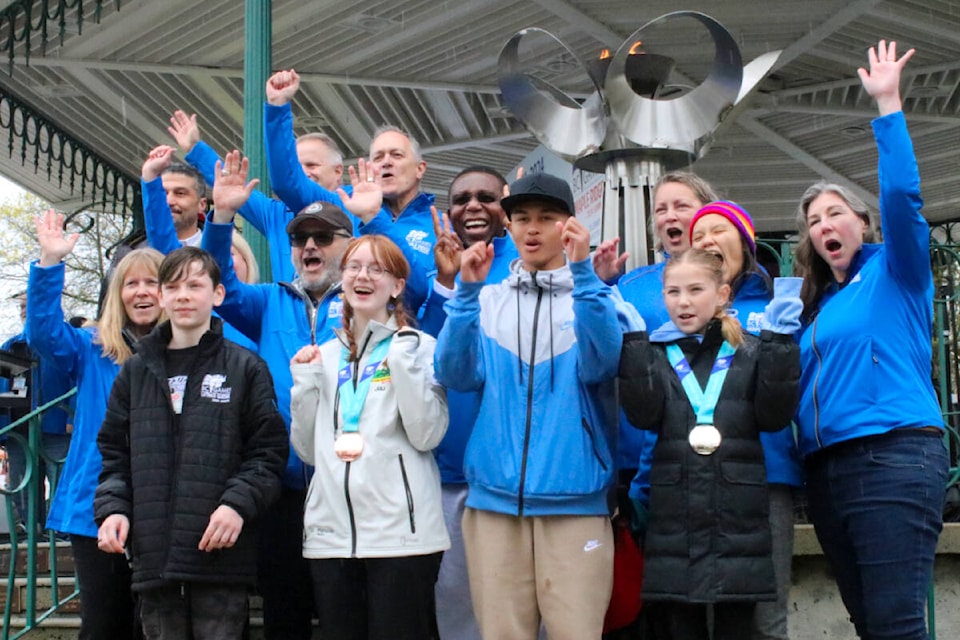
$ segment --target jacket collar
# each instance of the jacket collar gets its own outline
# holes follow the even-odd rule
[[[358,360],[362,360],[367,351],[384,339],[394,334],[398,331],[398,326],[395,318],[392,314],[386,323],[381,323],[372,319],[368,324],[358,342]],[[347,348],[349,342],[349,337],[346,328],[338,328],[333,331],[342,345]]]
[[[169,320],[159,324],[146,336],[140,340],[138,349],[145,359],[162,361],[164,352],[172,339],[172,331]],[[214,315],[211,319],[211,328],[201,338],[199,345],[199,355],[204,358],[217,349],[223,343],[223,320]]]
[[[547,289],[553,291],[573,290],[573,276],[567,264],[555,270],[533,272],[523,269],[521,259],[517,258],[510,264],[510,274],[507,279],[508,286],[522,290],[528,290]]]
[[[843,288],[852,281],[867,262],[883,248],[882,243],[864,243],[859,251],[854,257],[847,271],[846,277],[843,283],[836,282],[836,279],[828,288],[828,293],[834,293]]]

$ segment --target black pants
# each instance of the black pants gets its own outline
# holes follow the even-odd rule
[[[410,640],[428,640],[438,638],[435,607],[434,589],[439,569],[442,552],[428,555],[388,558],[310,560],[318,608],[323,622],[323,640],[364,640],[373,639]]]
[[[666,603],[657,602],[648,610],[655,632],[653,636],[659,640],[713,640],[740,640],[751,638],[755,603],[736,603],[726,602],[710,605],[700,604]],[[713,633],[709,634],[707,613],[710,606],[713,610]]]
[[[264,633],[265,640],[310,640],[312,633],[312,621],[314,609],[313,588],[308,563],[302,556],[303,534],[303,511],[306,492],[283,487],[280,498],[260,520],[258,563],[258,590],[263,599]]]
[[[81,624],[78,640],[101,640],[105,639],[128,640],[140,640],[142,636],[135,609],[135,602],[131,590],[131,572],[123,554],[108,554],[99,550],[95,538],[71,535],[71,543],[80,590]]]
[[[147,640],[238,640],[242,637],[249,615],[248,590],[246,586],[196,583],[187,583],[161,587],[140,593],[141,612],[144,634]]]

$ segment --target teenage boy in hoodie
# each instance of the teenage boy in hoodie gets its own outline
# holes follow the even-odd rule
[[[248,616],[247,595],[256,578],[258,521],[279,494],[287,453],[287,436],[266,363],[251,351],[222,338],[222,321],[212,317],[213,307],[224,299],[219,268],[211,255],[197,247],[185,247],[168,254],[159,268],[160,302],[169,319],[142,340],[137,353],[125,363],[113,387],[97,442],[104,460],[95,502],[99,549],[113,554],[127,551],[132,559],[132,587],[141,596],[141,617],[146,638],[194,637],[219,640],[240,639]]]
[[[616,408],[613,391],[623,331],[628,329],[629,314],[591,267],[589,231],[575,218],[572,193],[566,181],[548,174],[532,174],[514,182],[502,204],[520,257],[504,282],[483,286],[494,258],[494,247],[479,242],[466,249],[461,257],[460,287],[446,307],[448,318],[440,334],[436,357],[436,375],[450,389],[480,393],[480,416],[468,441],[464,467],[469,489],[463,524],[471,593],[483,638],[536,639],[542,617],[549,638],[600,638],[612,585],[613,542],[607,498],[615,473]]]

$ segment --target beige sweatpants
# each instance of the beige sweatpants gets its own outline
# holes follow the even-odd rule
[[[601,516],[554,516],[520,517],[466,508],[462,523],[470,586],[476,617],[484,640],[536,640],[542,618],[549,640],[588,640],[600,638],[612,588],[614,544],[609,518]]]

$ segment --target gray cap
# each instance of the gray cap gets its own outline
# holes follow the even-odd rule
[[[545,173],[533,173],[524,176],[511,184],[509,188],[510,195],[501,200],[501,205],[508,217],[512,215],[512,210],[523,202],[532,201],[545,201],[558,206],[560,210],[571,215],[575,215],[574,199],[568,182],[554,175]]]
[[[345,230],[348,234],[353,235],[353,225],[350,218],[337,206],[329,202],[317,201],[307,206],[288,222],[286,229],[287,235],[294,234],[297,228],[306,220],[314,220],[322,223],[333,231],[339,229]]]

